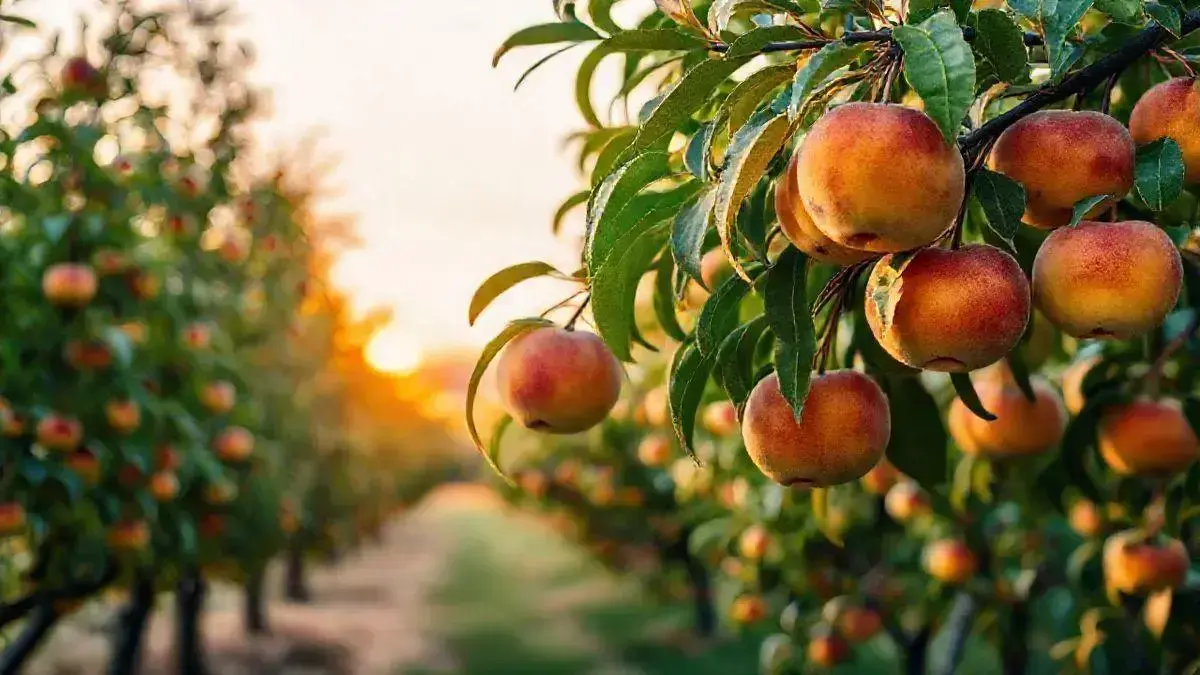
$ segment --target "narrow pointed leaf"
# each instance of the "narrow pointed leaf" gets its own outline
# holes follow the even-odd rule
[[[768,271],[763,287],[764,299],[768,321],[776,340],[774,359],[781,392],[792,408],[795,419],[800,420],[811,383],[811,363],[816,350],[815,332],[807,295],[807,257],[797,249],[789,247]]]
[[[985,169],[979,169],[974,177],[971,194],[983,210],[989,227],[996,235],[1011,245],[1020,226],[1026,203],[1026,191],[1019,183],[1004,175]]]
[[[947,437],[941,414],[936,401],[924,386],[919,378],[900,376],[888,378],[885,388],[888,398],[891,423],[891,436],[886,451],[888,460],[902,472],[915,480],[930,494],[936,497],[937,491],[946,481],[948,476]]]
[[[811,496],[811,504],[814,518],[818,528],[830,542],[839,547],[844,547],[845,543],[839,533],[831,525],[829,521],[829,488],[813,488]]]
[[[557,269],[546,263],[538,261],[532,261],[511,266],[494,274],[483,282],[477,290],[471,301],[469,311],[469,324],[473,325],[479,316],[494,299],[520,282],[530,279],[553,274],[562,275]]]
[[[682,342],[686,338],[686,334],[679,324],[676,316],[672,280],[674,269],[673,261],[669,255],[662,255],[659,261],[656,272],[653,302],[657,318],[665,334],[674,340]]]
[[[955,390],[959,397],[967,408],[978,417],[987,421],[993,421],[997,419],[995,415],[985,409],[981,402],[968,373],[951,373],[950,377]]]
[[[630,51],[670,51],[700,49],[707,47],[707,41],[692,33],[686,33],[673,28],[659,28],[624,31],[616,34],[604,41],[604,46],[613,51],[625,52]]]
[[[938,125],[948,142],[954,143],[967,112],[975,98],[975,65],[973,51],[963,37],[962,31],[953,13],[943,9],[916,26],[909,25],[897,26],[892,34],[904,51],[904,72],[906,80],[923,101],[925,111]]]
[[[760,315],[740,326],[727,336],[718,349],[716,357],[714,376],[731,401],[740,409],[744,404],[757,381],[754,377],[755,373],[754,363],[755,351],[767,327],[767,318],[765,314]]]
[[[573,209],[587,202],[590,196],[590,192],[585,190],[575,193],[570,197],[557,209],[552,221],[552,233],[556,234],[560,231],[562,223],[568,213]]]
[[[713,356],[723,340],[737,327],[740,304],[750,291],[750,285],[735,275],[730,277],[718,286],[707,300],[696,323],[696,346],[705,356]]]
[[[502,57],[511,50],[517,47],[595,40],[602,38],[592,28],[580,22],[574,21],[530,26],[513,34],[498,48],[493,57],[493,66],[497,65]]]
[[[1112,198],[1110,195],[1095,195],[1081,200],[1074,205],[1071,219],[1067,227],[1075,227],[1098,205]]]
[[[795,119],[814,91],[831,75],[855,60],[865,52],[867,45],[849,45],[838,41],[832,42],[813,54],[797,72],[794,77],[788,114],[790,119]]]
[[[593,269],[591,280],[593,318],[598,332],[620,360],[631,361],[630,344],[635,331],[634,310],[638,282],[649,269],[654,258],[662,250],[669,235],[668,220],[651,221],[644,220],[619,238],[614,244],[609,255],[599,267]]]
[[[727,113],[730,132],[735,133],[748,121],[763,102],[773,91],[794,77],[795,69],[792,63],[766,67],[751,74],[731,91],[723,106]]]
[[[1057,77],[1067,72],[1079,56],[1078,47],[1069,40],[1086,12],[1092,5],[1092,0],[1056,0],[1049,15],[1043,13],[1042,20],[1045,45],[1051,68],[1052,76]],[[1043,2],[1044,10],[1051,3]]]
[[[694,459],[696,458],[693,442],[693,437],[697,412],[713,366],[713,359],[702,354],[693,343],[686,343],[678,349],[671,365],[669,387],[669,404],[672,426],[681,447]]]
[[[1135,186],[1139,196],[1151,210],[1161,211],[1177,199],[1183,191],[1185,167],[1181,150],[1178,144],[1170,138],[1162,138],[1147,145],[1138,148],[1135,169]]]
[[[1025,45],[1023,32],[1007,12],[997,9],[985,9],[978,12],[974,39],[971,44],[980,61],[990,67],[991,71],[999,81],[1013,84],[1027,81],[1029,68],[1027,49]]]
[[[707,187],[680,210],[673,223],[671,242],[672,255],[677,266],[690,277],[703,286],[701,271],[701,261],[705,237],[707,233],[716,198],[716,188]]]

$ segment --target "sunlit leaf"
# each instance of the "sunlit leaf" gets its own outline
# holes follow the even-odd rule
[[[469,324],[473,325],[481,313],[500,295],[522,281],[548,275],[564,275],[551,265],[538,261],[533,261],[510,266],[492,275],[479,286],[470,303],[468,320]]]

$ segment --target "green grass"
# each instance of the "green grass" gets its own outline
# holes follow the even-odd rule
[[[696,655],[689,655],[667,638],[689,629],[690,613],[686,607],[663,607],[646,601],[633,585],[615,578],[580,551],[535,522],[476,507],[437,507],[420,517],[431,518],[433,526],[453,534],[457,546],[448,563],[440,586],[432,596],[433,615],[427,618],[460,675],[642,675],[751,675],[755,673],[761,635],[723,639]],[[410,670],[399,675],[431,675],[434,671]]]

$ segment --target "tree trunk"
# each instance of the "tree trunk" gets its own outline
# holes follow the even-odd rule
[[[1008,623],[1002,652],[1003,660],[1003,672],[1007,675],[1025,675],[1028,668],[1029,655],[1028,642],[1028,634],[1030,618],[1028,601],[1023,601],[1018,603],[1012,608]]]
[[[146,624],[155,602],[155,587],[153,578],[147,575],[139,575],[132,588],[130,599],[122,613],[119,628],[109,669],[109,675],[135,675],[140,672],[142,647]]]
[[[249,576],[245,585],[244,594],[244,624],[246,632],[251,635],[264,635],[269,632],[267,621],[264,591],[264,570],[260,568],[253,571]]]
[[[206,585],[202,577],[193,570],[180,581],[176,595],[177,609],[177,647],[178,671],[180,675],[207,675],[207,669],[204,662],[200,622],[206,591]]]
[[[305,563],[305,553],[300,543],[293,541],[288,550],[285,578],[285,598],[290,602],[307,603],[312,599],[307,585]]]
[[[691,554],[688,544],[691,532],[685,531],[677,542],[672,545],[673,552],[683,563],[693,591],[693,598],[695,618],[695,631],[700,638],[708,638],[715,634],[717,626],[717,620],[713,602],[712,591],[709,574],[705,566]]]
[[[906,675],[926,675],[928,649],[932,634],[932,629],[931,625],[925,625],[912,640],[908,641],[907,647],[903,644],[897,644],[899,648],[903,649],[906,655],[905,670]]]
[[[29,622],[24,629],[0,656],[0,675],[16,675],[23,671],[25,663],[47,636],[52,628],[59,618],[52,601],[46,600],[40,603],[30,616]]]

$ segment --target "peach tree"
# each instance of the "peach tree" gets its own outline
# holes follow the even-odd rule
[[[485,280],[471,304],[472,321],[501,292],[526,279],[551,275],[575,290],[540,316],[513,321],[483,352],[468,394],[467,419],[473,438],[494,469],[508,419],[536,432],[571,434],[597,427],[579,441],[548,438],[517,475],[519,489],[555,503],[556,470],[586,457],[593,479],[635,462],[659,474],[647,503],[674,520],[691,553],[742,589],[725,613],[745,623],[783,606],[781,632],[764,643],[763,669],[846,666],[859,673],[898,660],[908,672],[953,672],[968,653],[1008,672],[1178,672],[1197,665],[1196,503],[1200,486],[1196,368],[1200,264],[1195,183],[1200,177],[1200,93],[1193,68],[1200,11],[1185,2],[1062,0],[1046,3],[749,0],[559,1],[554,21],[517,31],[496,51],[496,62],[520,47],[558,45],[521,77],[562,52],[583,48],[574,90],[585,128],[573,136],[586,186],[563,202],[554,229],[577,207],[586,221],[579,270],[560,271],[540,261],[514,265]],[[472,414],[479,380],[498,354],[497,381],[508,416],[485,445]],[[593,77],[612,60],[621,78],[605,115],[593,99]],[[691,464],[659,469],[672,450],[653,450],[665,431]],[[576,329],[585,312],[596,332]]]

